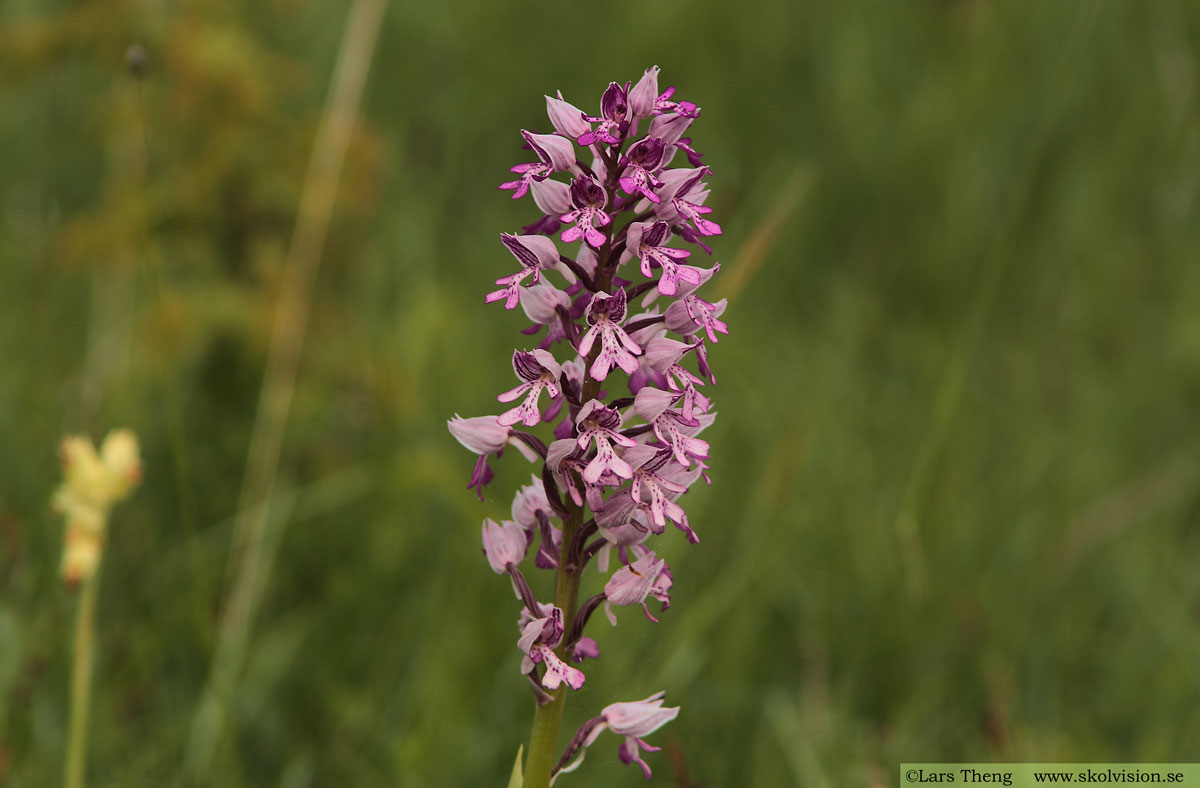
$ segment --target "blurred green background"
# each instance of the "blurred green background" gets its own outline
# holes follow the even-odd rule
[[[525,318],[482,302],[492,280],[513,268],[496,237],[534,219],[533,207],[494,188],[520,160],[518,129],[548,130],[542,95],[556,90],[593,113],[609,79],[635,80],[649,64],[704,110],[692,137],[714,170],[712,199],[731,335],[714,348],[713,487],[693,489],[686,502],[702,542],[692,548],[673,530],[660,545],[675,573],[674,605],[657,626],[628,613],[619,629],[594,621],[603,656],[568,703],[565,735],[607,703],[665,690],[681,716],[653,738],[654,786],[895,786],[899,761],[1190,761],[1200,746],[1200,90],[1200,5],[1183,2],[679,2],[534,5],[458,0],[389,5],[322,265],[274,502],[280,543],[212,778],[217,786],[501,785],[528,731],[533,702],[518,669],[516,603],[479,555],[479,521],[502,515],[532,467],[507,453],[483,504],[464,488],[473,459],[444,430],[448,416],[494,413]],[[235,512],[288,240],[348,5],[281,0],[259,3],[9,0],[0,9],[0,785],[53,786],[62,772],[74,597],[56,577],[62,526],[50,510],[60,435],[130,425],[143,439],[145,484],[115,512],[102,578],[89,771],[93,786],[173,785],[211,658]],[[606,736],[565,785],[644,785]],[[131,43],[148,54],[140,82],[124,68]]]

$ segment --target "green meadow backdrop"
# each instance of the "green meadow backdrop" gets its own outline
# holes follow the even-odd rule
[[[714,243],[731,334],[711,350],[717,381],[711,485],[687,498],[699,546],[672,530],[661,544],[675,574],[674,604],[657,626],[628,613],[617,630],[593,621],[603,656],[568,703],[565,736],[604,705],[665,689],[680,718],[652,737],[653,786],[896,786],[901,761],[1192,761],[1200,748],[1200,5],[1183,2],[798,2],[418,3],[395,0],[387,7],[319,271],[267,527],[273,551],[226,727],[209,767],[209,784],[224,786],[502,786],[532,717],[532,695],[518,671],[516,600],[479,554],[480,520],[503,517],[531,466],[507,452],[483,503],[464,489],[473,459],[444,429],[450,415],[495,413],[525,317],[482,302],[493,280],[513,267],[497,236],[533,220],[533,205],[495,190],[522,154],[518,129],[549,130],[542,95],[556,91],[593,113],[609,80],[636,80],[650,64],[704,110],[692,136],[713,169],[711,204],[726,233]],[[289,240],[349,5],[288,0],[238,4],[185,0],[9,0],[0,12],[0,784],[24,788],[59,783],[66,739],[74,596],[56,576],[63,528],[51,509],[60,436],[131,426],[143,440],[145,483],[114,512],[100,590],[88,775],[90,786],[177,785],[212,659],[236,513]],[[563,785],[645,785],[607,735]]]

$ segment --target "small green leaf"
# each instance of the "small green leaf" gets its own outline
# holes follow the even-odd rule
[[[508,788],[523,788],[523,769],[522,764],[523,748],[523,744],[519,746],[518,751],[508,786]]]

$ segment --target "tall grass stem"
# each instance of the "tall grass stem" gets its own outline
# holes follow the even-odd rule
[[[272,491],[274,487],[312,300],[312,288],[322,255],[346,153],[358,116],[362,94],[387,0],[356,0],[350,11],[337,59],[332,83],[310,160],[288,254],[238,507],[227,578],[229,585],[208,684],[194,719],[184,763],[185,780],[193,784],[205,784],[225,726],[228,711],[244,658],[257,601],[271,563],[266,536]]]
[[[96,604],[98,592],[98,571],[82,581],[76,615],[75,639],[71,683],[71,708],[64,785],[68,788],[82,788],[85,778],[90,700],[90,681],[93,660]]]

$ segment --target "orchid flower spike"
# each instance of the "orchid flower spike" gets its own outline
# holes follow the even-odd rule
[[[661,691],[641,701],[610,704],[580,728],[561,755],[555,751],[566,688],[579,690],[587,678],[577,665],[600,656],[599,644],[586,630],[598,609],[616,627],[618,608],[639,608],[652,623],[670,608],[675,579],[659,545],[664,538],[700,541],[683,501],[692,485],[719,472],[716,447],[700,436],[716,419],[711,389],[717,383],[707,350],[730,332],[727,301],[709,294],[708,282],[720,272],[719,262],[696,264],[723,230],[714,219],[713,171],[694,144],[699,107],[660,85],[660,68],[651,65],[630,81],[611,81],[591,103],[573,103],[560,92],[545,96],[546,121],[511,137],[524,151],[501,188],[517,199],[530,194],[535,207],[530,223],[499,237],[506,251],[483,300],[515,311],[524,337],[506,356],[517,384],[493,397],[509,406],[497,415],[450,418],[447,429],[476,458],[467,483],[487,508],[482,489],[496,477],[491,466],[511,445],[535,466],[529,483],[516,490],[509,511],[481,513],[480,544],[489,569],[510,579],[519,607],[516,638],[522,672],[533,691],[536,711],[524,774],[524,788],[547,788],[553,778],[577,768],[587,749],[605,729],[621,737],[617,757],[651,775],[642,754],[658,750],[645,739],[678,715],[679,707],[665,707]],[[639,617],[623,615],[620,633]],[[644,311],[629,314],[631,299]],[[537,594],[555,588],[554,600]]]

